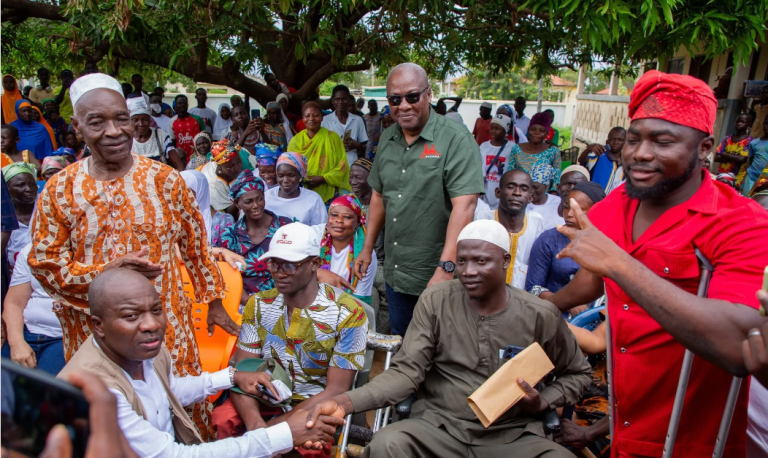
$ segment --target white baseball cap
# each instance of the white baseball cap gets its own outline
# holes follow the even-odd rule
[[[291,262],[298,262],[310,257],[317,257],[320,253],[320,243],[317,233],[310,227],[299,222],[295,222],[281,227],[276,231],[270,242],[269,251],[258,258],[261,261],[272,258],[276,258]]]

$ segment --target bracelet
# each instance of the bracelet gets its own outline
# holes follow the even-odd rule
[[[234,380],[234,376],[237,371],[238,371],[236,367],[234,367],[230,366],[229,379],[231,385],[234,386],[235,386]]]

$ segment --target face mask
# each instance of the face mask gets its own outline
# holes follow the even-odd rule
[[[150,108],[152,112],[156,113],[160,113],[162,109],[161,105],[159,104],[150,104]]]

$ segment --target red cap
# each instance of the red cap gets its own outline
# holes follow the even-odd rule
[[[645,73],[637,82],[631,94],[628,113],[632,121],[639,119],[653,118],[660,119],[699,130],[712,135],[716,116],[717,102],[712,90],[707,84],[697,78],[685,75],[670,74],[652,70]]]

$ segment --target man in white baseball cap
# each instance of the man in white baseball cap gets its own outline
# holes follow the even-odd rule
[[[368,458],[429,456],[452,457],[574,457],[569,451],[545,437],[543,426],[537,415],[545,410],[576,401],[591,382],[591,369],[578,347],[574,337],[554,305],[506,284],[506,270],[511,261],[509,233],[499,222],[480,219],[469,224],[458,235],[456,270],[457,280],[442,282],[428,288],[420,297],[401,349],[393,358],[391,367],[363,387],[337,396],[310,409],[309,422],[318,414],[342,416],[398,403],[418,392],[410,418],[387,426],[376,433],[364,454]],[[540,392],[520,379],[516,381],[527,395],[486,429],[467,404],[467,398],[504,364],[502,356],[507,345],[526,347],[535,342],[540,344],[554,365],[555,380]]]
[[[267,421],[278,418],[274,423],[285,421],[299,408],[306,409],[323,400],[342,393],[350,387],[356,372],[364,365],[368,326],[367,315],[360,303],[341,289],[317,281],[317,272],[320,267],[320,240],[315,230],[301,223],[293,223],[278,228],[269,244],[269,250],[259,258],[272,275],[276,288],[258,293],[251,297],[243,309],[242,328],[233,358],[236,363],[249,358],[274,358],[292,378],[293,388],[291,403],[295,410],[279,415],[267,411],[255,398],[233,392],[231,398],[214,411],[213,420],[219,439],[241,435],[246,432],[265,427]],[[327,452],[329,457],[331,444],[327,444]]]

